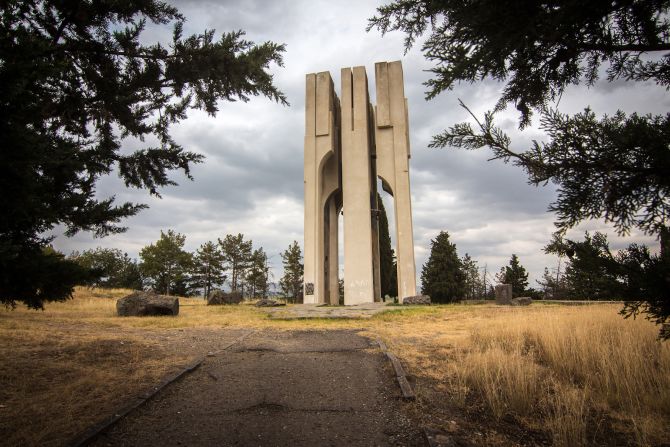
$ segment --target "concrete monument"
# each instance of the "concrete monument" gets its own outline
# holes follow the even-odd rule
[[[338,215],[342,211],[344,226],[344,304],[349,305],[380,301],[380,282],[377,189],[377,177],[381,179],[383,189],[394,197],[399,299],[416,295],[416,287],[409,177],[409,141],[407,103],[404,94],[402,66],[399,62],[379,62],[375,66],[377,106],[371,105],[365,67],[343,68],[341,72],[341,102],[337,97],[330,74],[325,72],[306,75],[306,109],[304,155],[305,215],[304,266],[304,303],[339,304],[338,271]]]

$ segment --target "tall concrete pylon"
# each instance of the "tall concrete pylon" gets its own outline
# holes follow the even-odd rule
[[[376,62],[375,67],[377,104],[375,133],[377,158],[377,174],[382,180],[383,189],[394,197],[398,291],[400,297],[416,296],[416,280],[409,173],[410,148],[407,101],[404,94],[404,82],[401,62]]]
[[[337,304],[339,300],[338,273],[338,216],[341,209],[344,216],[344,305],[367,303],[380,300],[380,282],[377,193],[377,176],[381,178],[384,190],[394,195],[395,211],[399,299],[416,294],[409,174],[409,140],[407,106],[404,94],[401,62],[375,64],[377,108],[370,103],[367,75],[364,67],[343,68],[341,72],[341,104],[336,94],[330,74],[325,72],[306,75],[304,178],[305,195],[304,302]]]
[[[304,303],[324,303],[339,304],[338,269],[338,213],[341,208],[339,122],[340,110],[339,101],[335,93],[332,79],[328,72],[306,75],[306,109],[304,155],[304,191],[305,195],[304,246]]]

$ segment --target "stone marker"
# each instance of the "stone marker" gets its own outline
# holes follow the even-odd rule
[[[274,300],[268,299],[262,299],[258,301],[257,301],[255,305],[257,307],[272,307],[285,306],[285,304],[284,303],[280,303]]]
[[[161,295],[152,292],[138,291],[117,300],[116,306],[118,316],[157,316],[166,315],[177,316],[179,312],[179,303],[178,298],[169,296]]]
[[[516,297],[518,298],[513,298],[510,303],[511,305],[516,306],[526,306],[532,304],[533,300],[529,297]]]
[[[239,291],[235,291],[228,293],[221,290],[215,290],[210,293],[207,301],[207,305],[218,305],[235,304],[239,304],[242,300],[242,295]]]
[[[495,286],[495,298],[496,304],[511,304],[512,296],[512,284],[500,284]]]
[[[405,305],[429,305],[431,304],[431,300],[430,296],[426,295],[416,295],[414,296],[406,297],[402,300],[402,304]]]

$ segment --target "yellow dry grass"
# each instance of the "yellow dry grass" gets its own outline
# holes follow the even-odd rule
[[[399,334],[386,330],[394,350],[416,371],[443,385],[449,397],[458,405],[465,406],[467,396],[478,396],[496,419],[511,415],[537,429],[549,429],[555,446],[590,445],[619,433],[638,445],[653,445],[668,439],[670,413],[670,344],[656,340],[658,328],[644,320],[623,320],[616,305],[603,305],[568,307],[534,305],[529,308],[497,308],[489,306],[459,310],[458,306],[426,313],[419,324],[403,323]]]
[[[670,344],[656,341],[657,328],[645,320],[623,320],[617,313],[618,305],[568,307],[535,305],[525,308],[502,308],[491,305],[460,305],[396,308],[367,320],[270,320],[264,312],[251,306],[206,306],[202,299],[181,299],[179,317],[118,318],[115,314],[115,300],[129,292],[79,288],[71,302],[49,304],[45,311],[0,310],[0,383],[0,436],[11,444],[34,445],[58,445],[92,422],[90,415],[113,411],[128,396],[156,381],[172,368],[186,363],[195,353],[166,349],[155,335],[196,328],[360,329],[364,335],[382,338],[417,379],[418,400],[414,409],[440,424],[446,410],[437,407],[448,404],[467,411],[474,404],[483,406],[493,423],[510,416],[528,427],[549,433],[555,446],[577,446],[610,441],[620,435],[639,445],[655,445],[670,436]]]

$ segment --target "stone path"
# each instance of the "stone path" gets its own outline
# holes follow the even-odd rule
[[[283,307],[269,307],[265,309],[273,319],[293,319],[316,318],[351,318],[356,319],[365,318],[369,318],[378,313],[391,309],[384,303],[371,303],[347,306],[328,306],[313,304],[299,304]]]
[[[206,359],[199,369],[168,387],[143,406],[131,413],[107,432],[102,434],[93,445],[102,446],[358,446],[421,445],[420,436],[400,411],[399,391],[392,371],[376,344],[352,331],[273,331],[267,330],[254,333],[230,348]]]

